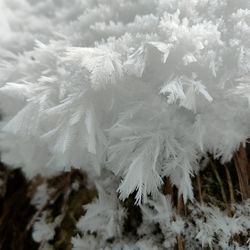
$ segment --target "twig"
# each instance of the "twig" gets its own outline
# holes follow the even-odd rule
[[[183,214],[184,210],[184,204],[182,195],[178,194],[180,193],[178,191],[177,204],[177,212],[179,215]],[[182,237],[181,234],[179,234],[176,236],[177,244],[177,249],[180,250],[184,250],[184,242]]]
[[[0,169],[0,196],[1,198],[5,196],[7,188],[7,184],[9,175],[9,170],[6,168],[2,168],[4,169]]]
[[[39,246],[38,250],[44,250],[44,248],[47,243],[47,241],[45,240],[41,242]]]
[[[36,212],[30,221],[26,228],[26,231],[29,231],[34,224],[37,219],[40,215],[52,202],[53,201],[54,201],[60,196],[61,192],[61,190],[56,190],[50,197],[46,203]]]
[[[220,177],[216,167],[213,161],[211,160],[210,162],[214,173],[219,184],[222,197],[223,200],[225,204],[227,204],[227,200],[224,188],[223,183]]]
[[[72,172],[68,172],[70,173],[67,173],[66,182],[66,188],[65,186],[66,191],[65,191],[63,204],[61,210],[63,216],[65,216],[66,212],[68,208],[68,203],[69,197],[72,191],[71,186],[71,178]]]
[[[184,244],[182,236],[179,234],[178,234],[176,238],[177,240],[177,249],[180,250],[184,250]]]
[[[230,210],[231,215],[235,214],[234,213],[234,209],[233,205],[235,202],[234,192],[233,189],[233,185],[230,173],[228,169],[228,166],[225,164],[224,166],[226,174],[229,191],[230,199],[231,212]]]
[[[36,212],[30,221],[26,228],[26,231],[29,231],[34,224],[37,219],[44,210],[56,200],[57,200],[57,199],[65,189],[65,186],[64,185],[62,186],[54,191],[55,192],[51,193],[49,198],[45,204]]]
[[[244,200],[250,198],[250,187],[249,183],[250,175],[250,168],[246,152],[246,149],[241,145],[238,151],[234,156],[234,162],[236,169],[239,182],[239,185],[241,193],[242,200]]]
[[[170,177],[165,177],[164,182],[163,192],[166,196],[167,194],[173,196],[173,188],[171,182]]]
[[[177,203],[177,213],[181,215],[182,213],[183,215],[184,209],[184,204],[182,195],[181,194],[180,196],[178,192]]]
[[[196,178],[198,190],[198,194],[200,203],[203,203],[203,200],[201,186],[201,179],[199,175],[197,175]]]

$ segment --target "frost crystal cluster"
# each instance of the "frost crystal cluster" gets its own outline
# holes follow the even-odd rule
[[[185,228],[190,227],[196,241],[190,238],[190,250],[207,245],[231,249],[235,246],[230,236],[237,231],[246,232],[250,227],[249,219],[230,218],[211,208],[201,207],[194,209],[194,216],[197,220],[197,226],[176,216],[169,200],[162,197],[161,190],[164,178],[169,178],[172,184],[177,187],[185,202],[194,200],[191,178],[200,170],[199,162],[209,154],[223,162],[229,161],[241,143],[245,143],[250,133],[250,0],[70,0],[1,0],[0,5],[0,106],[2,115],[0,140],[1,160],[12,167],[21,167],[29,179],[38,174],[50,176],[72,168],[80,168],[88,174],[90,180],[95,181],[100,192],[99,199],[85,207],[88,212],[77,224],[84,238],[78,236],[71,240],[75,249],[109,249],[105,239],[112,237],[116,239],[110,249],[173,249],[178,233],[191,237]],[[125,212],[116,198],[116,192],[122,201],[134,194],[136,203],[142,206],[143,220],[140,230],[141,238],[138,242],[126,241],[122,236],[122,228]],[[156,223],[160,225],[164,240],[149,232]],[[209,215],[205,223],[199,213]],[[43,235],[37,234],[36,239],[44,239]],[[96,232],[96,239],[91,232]]]

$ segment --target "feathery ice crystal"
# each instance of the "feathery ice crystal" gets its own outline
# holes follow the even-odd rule
[[[169,177],[185,200],[193,200],[191,177],[199,171],[199,160],[209,154],[223,162],[229,161],[241,143],[245,143],[250,134],[250,2],[246,0],[199,0],[73,0],[69,1],[3,0],[0,4],[0,106],[2,114],[0,144],[2,161],[13,167],[21,167],[29,179],[38,174],[50,176],[73,167],[86,171],[92,180],[101,180],[104,173],[112,176],[108,187],[101,191],[100,200],[86,207],[91,209],[78,223],[93,232],[99,222],[109,224],[108,232],[99,227],[99,238],[121,237],[121,229],[117,226],[123,219],[124,213],[115,197],[116,190],[123,201],[135,191],[136,203],[145,206],[151,204],[150,209],[155,208],[156,215],[151,215],[142,223],[160,223],[163,232],[175,241],[176,234],[183,232],[185,221],[176,218],[167,200],[163,201],[160,190],[164,177]],[[210,216],[206,223],[200,222],[200,230],[195,237],[203,244],[216,244],[210,227],[215,223],[213,230],[217,230],[221,241],[217,244],[229,244],[229,236],[237,230],[242,231],[250,227],[250,223],[240,222],[235,218],[225,219],[219,212],[201,207]],[[140,242],[134,244],[120,241],[114,243],[113,249],[152,249],[161,239],[148,239],[143,235]],[[87,237],[80,247],[81,236],[72,239],[74,249],[85,249],[83,244],[97,248],[92,235],[82,232]],[[172,249],[171,240],[164,247]],[[89,221],[92,217],[96,220],[93,224]],[[95,214],[102,214],[99,219]]]

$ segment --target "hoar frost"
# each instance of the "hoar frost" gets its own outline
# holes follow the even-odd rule
[[[159,210],[155,204],[161,201],[161,185],[167,176],[183,196],[185,202],[194,199],[191,179],[199,170],[199,160],[209,154],[223,162],[229,161],[241,143],[245,143],[250,134],[250,112],[249,108],[250,92],[250,2],[246,0],[231,1],[227,0],[202,1],[190,0],[140,0],[136,1],[110,0],[76,0],[68,1],[2,0],[0,4],[0,80],[0,106],[2,114],[0,140],[1,160],[12,167],[21,167],[29,179],[38,174],[50,176],[73,167],[83,169],[94,180],[101,180],[104,172],[111,171],[115,176],[109,184],[123,201],[134,192],[137,204],[144,205],[151,202],[153,207]],[[220,248],[230,244],[229,236],[237,230],[242,231],[250,226],[233,218],[229,220],[216,211],[206,208],[210,219],[204,224],[197,222],[201,229],[195,236],[202,245],[216,244],[209,228],[214,224],[221,241]],[[109,224],[109,231],[101,230],[99,238],[120,237],[120,230],[115,223],[121,223],[124,211],[116,207],[118,201],[111,197],[109,205],[103,199],[111,194],[103,192],[99,200],[85,207],[95,210],[80,221],[79,225],[90,225],[89,220],[97,214],[104,213],[98,220]],[[138,243],[114,242],[113,249],[147,249],[144,245],[156,245],[160,242],[147,239],[144,234]],[[177,233],[183,232],[183,222],[172,220],[172,210],[167,215],[171,225],[160,225],[174,242]],[[97,247],[91,235],[84,232],[87,240],[83,243]],[[76,237],[72,240],[75,250],[81,243],[81,238]],[[109,213],[97,209],[98,205],[109,208]],[[43,240],[43,235],[34,233],[36,240]],[[88,230],[96,232],[94,223]],[[161,217],[153,216],[154,224]],[[218,216],[222,225],[216,225]],[[36,229],[42,225],[37,222]]]

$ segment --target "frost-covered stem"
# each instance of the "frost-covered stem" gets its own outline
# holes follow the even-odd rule
[[[50,197],[46,203],[38,210],[32,218],[28,225],[27,224],[26,231],[29,231],[32,227],[37,219],[44,210],[59,197],[61,193],[61,189],[59,189],[52,193]]]
[[[241,145],[238,151],[234,156],[234,162],[236,169],[238,177],[240,190],[241,194],[242,200],[247,200],[245,199],[250,198],[250,187],[249,183],[250,169],[249,163],[247,158],[246,149]]]
[[[165,195],[171,195],[173,202],[175,198],[174,196],[173,187],[171,183],[171,181],[169,177],[165,177],[164,182],[163,191]],[[185,210],[184,206],[182,194],[181,196],[178,191],[177,198],[177,212],[179,215],[185,213],[184,208]],[[176,237],[177,244],[176,246],[177,250],[184,250],[184,242],[182,237],[181,234],[178,234]]]
[[[177,204],[177,213],[180,215],[184,213],[185,213],[185,208],[183,200],[183,196],[179,194],[179,193],[178,191]],[[177,249],[180,250],[184,250],[184,242],[182,237],[181,234],[178,234],[176,238],[177,240]]]
[[[71,191],[71,177],[72,173],[71,171],[67,173],[66,180],[66,185],[65,189],[66,189],[64,193],[64,199],[62,209],[62,213],[64,216],[67,210],[68,203],[69,197],[71,193],[72,189]]]
[[[0,171],[0,197],[4,197],[6,192],[8,178],[9,174],[9,170],[7,169],[3,169],[1,170]]]
[[[228,169],[228,165],[224,164],[227,180],[229,190],[230,200],[230,214],[233,215],[234,213],[234,209],[233,204],[235,203],[235,199],[234,194],[232,181],[230,173]]]
[[[185,211],[183,199],[182,194],[181,196],[178,192],[177,205],[177,212],[178,214],[182,214],[186,212]]]
[[[223,184],[218,172],[214,163],[212,162],[214,161],[210,161],[213,171],[219,184],[222,197],[224,203],[227,204],[227,200]]]
[[[177,249],[180,250],[184,250],[184,242],[182,236],[179,234],[177,237]]]
[[[199,175],[197,175],[196,178],[197,183],[198,193],[200,203],[203,203],[202,193],[201,184],[201,179]]]
[[[48,242],[45,240],[41,242],[39,246],[38,250],[43,250],[45,246],[45,244]]]
[[[170,178],[169,177],[165,177],[164,182],[163,192],[165,195],[169,195],[173,196],[173,189]]]

